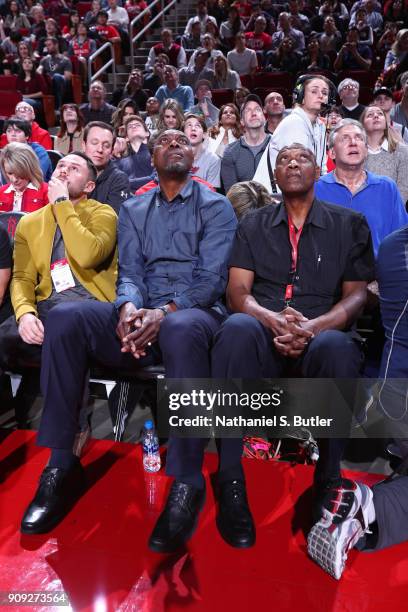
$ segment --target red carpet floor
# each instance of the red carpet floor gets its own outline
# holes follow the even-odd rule
[[[257,526],[257,543],[253,549],[236,551],[223,542],[216,529],[214,497],[211,485],[207,480],[207,500],[196,532],[187,549],[177,555],[168,556],[151,553],[146,546],[148,536],[160,508],[169,481],[160,473],[147,480],[142,468],[139,446],[93,440],[84,457],[90,488],[59,527],[46,536],[22,536],[19,532],[19,520],[33,493],[47,457],[47,451],[36,447],[32,432],[13,432],[0,444],[0,591],[26,591],[66,592],[74,611],[130,611],[153,612],[172,611],[239,612],[252,610],[318,612],[400,612],[408,610],[408,543],[374,554],[352,552],[343,579],[336,581],[326,574],[307,557],[304,532],[308,525],[310,499],[307,491],[312,479],[312,468],[281,463],[246,460],[245,465],[250,500]],[[0,610],[70,610],[68,606],[2,606]],[[216,470],[216,457],[210,453],[206,458],[206,476]],[[370,484],[377,479],[373,476],[358,474]]]

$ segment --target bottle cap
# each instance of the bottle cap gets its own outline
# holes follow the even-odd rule
[[[144,428],[147,430],[153,429],[153,424],[152,420],[147,420],[146,422],[145,420]]]

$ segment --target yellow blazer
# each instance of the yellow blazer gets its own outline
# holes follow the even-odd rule
[[[85,199],[74,205],[69,200],[55,205],[50,204],[22,218],[17,227],[14,244],[14,265],[11,286],[11,298],[17,322],[24,313],[33,313],[37,315],[37,303],[50,297],[52,290],[52,281],[50,271],[52,250],[57,223],[60,227],[64,242],[66,255],[71,269],[75,276],[88,291],[99,301],[112,302],[115,298],[117,271],[117,254],[116,243],[117,215],[111,207],[91,199]]]

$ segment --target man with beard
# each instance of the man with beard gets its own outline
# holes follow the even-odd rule
[[[226,265],[236,226],[235,216],[229,200],[190,179],[193,152],[187,137],[178,130],[167,130],[158,135],[153,145],[153,162],[158,175],[159,185],[140,196],[131,199],[121,208],[118,232],[119,258],[119,273],[116,304],[83,303],[73,310],[63,304],[50,311],[43,350],[42,369],[44,409],[37,443],[51,448],[51,460],[41,476],[39,487],[23,518],[21,530],[31,534],[48,532],[66,515],[80,494],[84,476],[81,464],[71,451],[78,428],[78,417],[86,374],[92,359],[121,371],[138,368],[163,361],[168,378],[207,378],[211,376],[209,354],[212,337],[226,315],[221,299],[225,289],[227,277]],[[160,552],[170,552],[182,546],[192,533],[205,497],[205,484],[201,469],[206,440],[170,437],[165,471],[175,477],[165,508],[154,529],[149,542],[151,549]],[[220,461],[218,478],[220,489],[220,510],[228,527],[228,541],[236,546],[250,546],[253,541],[252,519],[247,506],[241,461],[234,450],[241,440],[220,440]]]
[[[266,97],[264,103],[264,113],[266,117],[265,132],[271,134],[273,134],[275,130],[284,117],[285,115],[285,106],[283,98],[281,94],[277,92],[270,92]]]

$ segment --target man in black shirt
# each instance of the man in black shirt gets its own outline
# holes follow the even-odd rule
[[[276,179],[283,195],[283,202],[277,206],[269,206],[247,214],[240,223],[230,259],[230,272],[227,292],[228,306],[235,313],[225,321],[215,336],[213,355],[213,369],[221,379],[278,377],[294,367],[303,377],[357,379],[362,359],[361,349],[349,329],[365,305],[367,283],[374,278],[374,260],[370,232],[365,218],[358,213],[317,200],[314,195],[314,183],[320,174],[313,153],[302,145],[294,144],[280,150],[276,164]],[[321,440],[319,461],[315,474],[316,493],[320,496],[328,484],[340,476],[340,464],[345,440]]]

